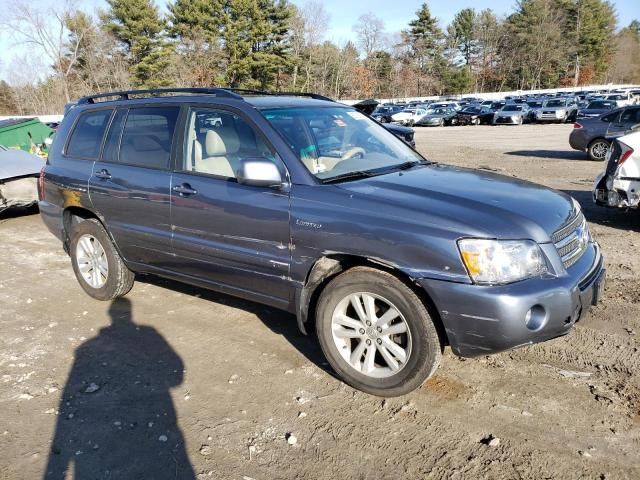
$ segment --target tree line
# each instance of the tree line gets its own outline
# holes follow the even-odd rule
[[[26,44],[45,57],[51,69],[47,75],[34,82],[30,78],[0,83],[0,113],[29,113],[61,111],[63,104],[85,94],[101,91],[169,86],[201,86],[222,85],[241,88],[286,91],[311,91],[337,98],[388,98],[575,86],[609,82],[640,83],[640,21],[629,21],[628,26],[616,32],[616,14],[612,4],[604,0],[518,0],[512,13],[501,19],[490,9],[463,8],[443,30],[425,2],[401,32],[387,32],[384,21],[373,13],[361,15],[353,24],[354,40],[340,45],[325,39],[330,18],[321,1],[310,0],[300,8],[285,0],[172,0],[163,14],[152,0],[107,0],[107,8],[93,15],[68,3],[46,9],[25,0],[15,0],[10,18],[1,23],[13,30],[16,42]]]

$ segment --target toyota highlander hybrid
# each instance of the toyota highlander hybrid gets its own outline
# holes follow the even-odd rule
[[[46,226],[63,243],[80,286],[94,299],[109,300],[129,293],[136,274],[153,274],[224,292],[293,313],[302,332],[316,331],[327,361],[345,382],[368,393],[384,396],[402,395],[420,386],[436,369],[446,344],[460,357],[484,355],[547,340],[566,334],[600,298],[605,276],[604,261],[577,202],[566,194],[518,179],[430,162],[375,121],[352,108],[313,94],[273,94],[216,88],[115,92],[82,98],[64,117],[39,180],[40,209]]]

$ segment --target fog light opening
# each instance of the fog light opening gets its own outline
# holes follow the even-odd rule
[[[525,324],[528,329],[534,331],[540,330],[545,325],[547,318],[546,312],[544,308],[540,305],[535,305],[530,308],[525,317]]]

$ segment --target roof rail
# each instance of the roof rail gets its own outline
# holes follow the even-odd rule
[[[94,104],[99,99],[115,97],[119,100],[128,100],[133,95],[147,95],[156,96],[167,93],[182,93],[212,95],[242,100],[242,94],[262,95],[269,96],[294,96],[309,97],[314,99],[334,102],[334,100],[328,97],[314,93],[298,92],[270,92],[252,89],[234,88],[215,87],[211,88],[205,87],[189,87],[187,88],[165,88],[134,90],[108,92],[81,97],[77,103],[78,105],[85,104]]]
[[[224,89],[241,94],[243,93],[250,94],[258,95],[275,96],[294,96],[309,97],[315,99],[333,102],[335,102],[334,100],[328,97],[321,95],[313,93],[301,92],[272,92],[259,90],[238,88],[230,88],[232,87]]]
[[[86,96],[80,98],[77,103],[80,104],[94,104],[96,99],[112,97],[118,97],[119,100],[128,100],[131,95],[158,95],[166,93],[182,93],[201,94],[214,95],[227,98],[242,99],[242,97],[229,89],[219,88],[211,88],[196,87],[192,88],[163,88],[120,91],[109,92]]]

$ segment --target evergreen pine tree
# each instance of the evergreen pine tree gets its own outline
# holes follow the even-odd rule
[[[129,58],[131,72],[136,86],[150,88],[168,85],[170,81],[165,74],[170,63],[171,49],[162,36],[165,29],[165,22],[160,16],[157,7],[149,0],[107,0],[110,9],[102,14],[103,27],[106,31],[111,32],[122,44]]]

